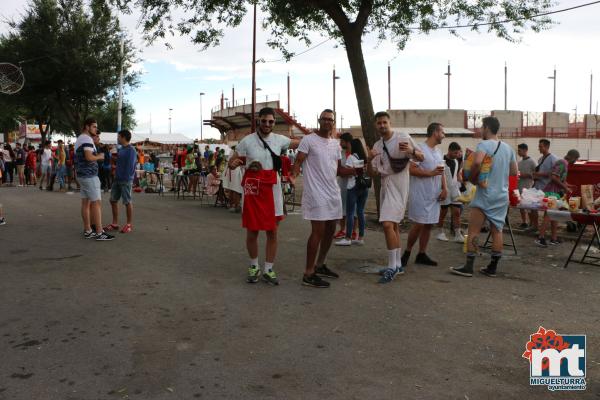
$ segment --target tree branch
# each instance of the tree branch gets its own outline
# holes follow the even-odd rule
[[[360,5],[359,12],[355,21],[354,24],[362,33],[364,29],[372,12],[373,8],[373,0],[362,0]]]
[[[307,1],[316,8],[319,9],[324,10],[327,14],[334,22],[338,27],[343,36],[349,29],[351,24],[347,16],[339,4],[335,1],[329,0],[326,1],[312,0]]]

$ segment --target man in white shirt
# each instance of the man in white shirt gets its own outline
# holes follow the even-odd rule
[[[290,177],[292,181],[300,174],[300,169],[303,165],[303,184],[302,207],[304,219],[311,221],[312,232],[308,239],[306,265],[302,284],[313,287],[322,288],[329,287],[329,282],[323,280],[320,276],[336,278],[340,276],[326,266],[325,260],[333,240],[337,221],[342,218],[342,206],[340,190],[337,180],[337,175],[350,175],[355,173],[353,168],[346,168],[341,166],[341,155],[338,140],[332,138],[334,126],[334,114],[332,110],[326,108],[321,114],[319,120],[320,128],[316,133],[305,136],[300,143],[296,160],[293,171]]]
[[[230,169],[234,170],[243,164],[248,165],[256,161],[260,163],[263,170],[274,170],[273,154],[277,157],[285,150],[298,146],[298,140],[289,138],[272,132],[275,124],[275,111],[268,106],[259,111],[258,118],[259,126],[256,132],[243,138],[229,158],[228,165]],[[267,237],[265,262],[262,277],[268,283],[274,285],[280,284],[273,269],[274,262],[277,250],[277,230],[265,232]],[[250,260],[247,283],[256,283],[261,273],[258,263],[258,231],[247,230],[246,245]],[[284,217],[283,202],[283,197],[279,173],[282,171],[278,171],[278,183],[272,187],[275,207],[275,215],[278,221]]]
[[[400,260],[405,267],[410,257],[412,247],[419,240],[419,250],[414,263],[431,266],[437,266],[437,262],[431,259],[426,253],[432,227],[439,222],[441,202],[446,199],[447,193],[446,180],[444,179],[445,163],[442,153],[437,147],[446,136],[442,124],[433,122],[427,127],[427,140],[418,145],[425,158],[419,162],[410,164],[410,172],[411,178],[409,204],[409,218],[412,224],[408,236],[406,249]]]
[[[388,255],[388,266],[380,271],[381,278],[378,283],[390,283],[396,275],[404,273],[403,266],[400,262],[401,256],[401,246],[399,224],[403,219],[409,194],[409,160],[413,159],[419,161],[423,161],[423,155],[417,148],[416,144],[407,133],[396,133],[392,131],[389,114],[385,112],[377,112],[375,116],[375,124],[381,139],[375,143],[369,155],[367,166],[368,173],[372,176],[381,175],[380,214],[379,220],[383,225]]]

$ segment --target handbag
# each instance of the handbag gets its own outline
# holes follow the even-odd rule
[[[488,179],[493,163],[493,159],[499,149],[502,142],[499,141],[496,149],[492,155],[486,154],[482,162],[480,170],[477,177],[477,185],[482,188],[488,188]],[[478,152],[471,152],[467,157],[465,161],[465,165],[463,171],[464,175],[467,180],[471,180],[471,168],[474,161],[475,155]]]
[[[409,162],[409,158],[395,158],[391,157],[384,140],[382,139],[383,148],[390,162],[390,165],[394,173],[398,173],[403,171],[408,163]]]
[[[459,166],[457,160],[453,160],[455,168],[453,173],[450,172],[450,168],[446,168],[445,170],[447,185],[449,188],[449,192],[450,198],[453,202],[457,201],[461,194],[460,191],[460,184],[457,180]]]
[[[268,145],[260,135],[261,134],[257,133],[256,134],[266,149],[270,152],[272,160],[273,166],[273,170],[277,172],[277,173],[281,173],[282,167],[282,161],[280,156],[274,153]]]

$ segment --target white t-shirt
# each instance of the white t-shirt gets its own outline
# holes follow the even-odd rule
[[[258,133],[253,133],[243,138],[237,146],[235,150],[238,155],[247,157],[246,164],[247,165],[254,161],[259,161],[265,170],[273,170],[273,165],[271,153],[265,147],[258,136]],[[263,139],[275,154],[279,156],[283,150],[287,150],[290,144],[290,138],[279,134],[271,133]]]
[[[338,166],[341,156],[338,139],[324,138],[315,133],[304,137],[300,143],[298,151],[307,155],[303,165],[303,185],[302,206],[304,219],[318,221],[325,221],[341,219],[342,215],[342,205],[340,188],[337,181],[337,174]]]
[[[52,153],[50,149],[45,148],[42,153],[41,156],[41,163],[44,165],[49,165],[52,157]]]
[[[352,168],[365,168],[365,164],[364,160],[360,160],[355,154],[353,154],[347,157],[344,165],[347,167]],[[354,188],[356,184],[356,179],[354,176],[350,176],[347,180],[347,189],[349,190]]]
[[[2,150],[4,155],[3,158],[5,162],[12,162],[12,157],[11,159],[10,152],[7,150]]]
[[[415,222],[425,224],[434,224],[439,221],[440,205],[439,197],[442,189],[442,179],[443,175],[437,175],[432,177],[426,177],[410,176],[410,182],[409,205],[409,218]],[[420,143],[419,148],[423,153],[425,157],[423,161],[419,162],[415,162],[419,169],[427,171],[434,170],[438,165],[442,164],[446,167],[441,151],[437,148],[431,148],[425,143]]]

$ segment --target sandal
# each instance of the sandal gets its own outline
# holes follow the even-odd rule
[[[132,225],[130,224],[125,224],[121,230],[120,232],[123,233],[130,233],[132,230]]]
[[[103,228],[105,232],[106,231],[114,231],[119,230],[119,226],[111,223],[112,224],[107,225]]]

